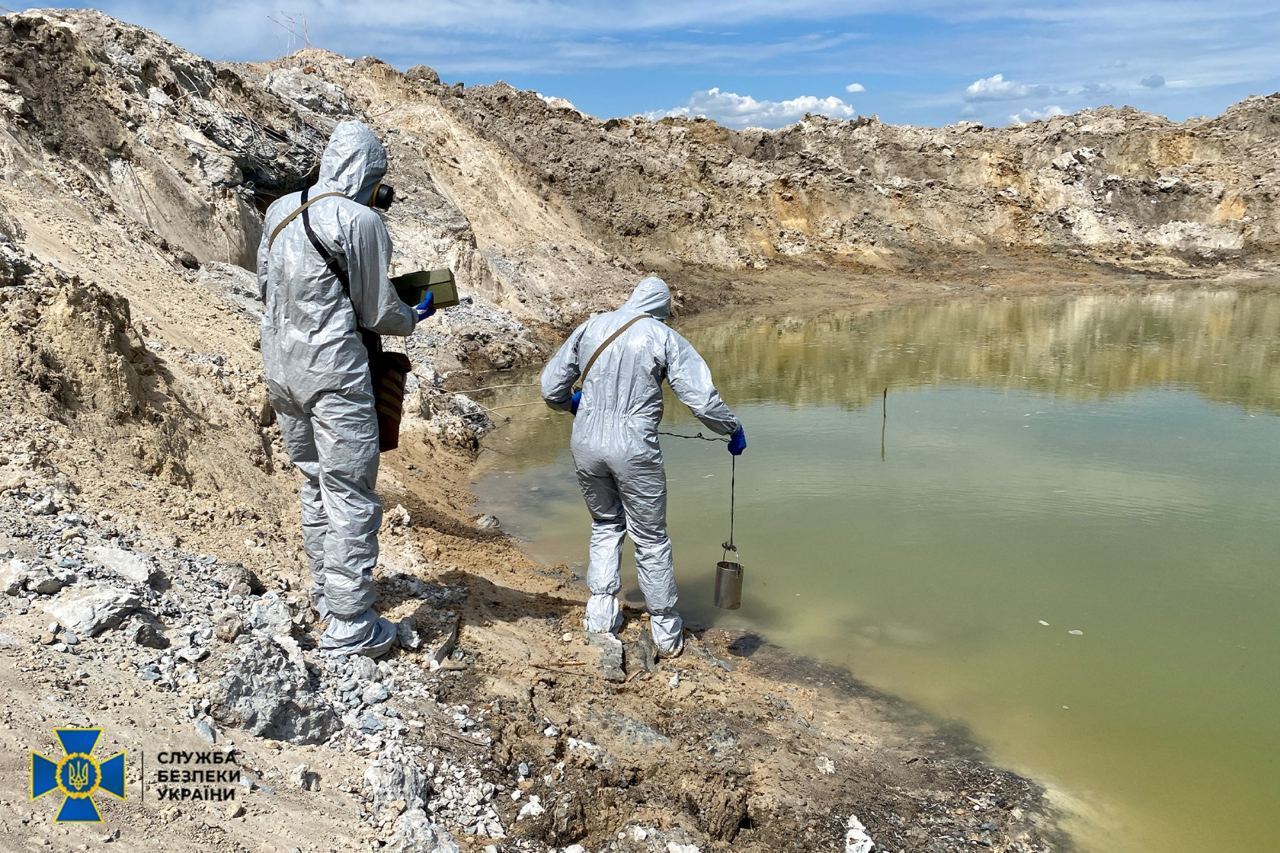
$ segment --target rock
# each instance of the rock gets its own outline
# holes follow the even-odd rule
[[[245,629],[243,621],[235,611],[229,610],[219,615],[214,626],[214,634],[220,641],[229,643],[234,641]]]
[[[207,720],[203,718],[197,718],[193,723],[197,735],[208,743],[212,744],[216,743],[217,737],[216,728]]]
[[[227,666],[225,673],[209,690],[210,714],[221,723],[244,729],[255,735],[297,743],[320,743],[332,736],[339,728],[338,716],[323,698],[315,679],[307,669],[301,658],[274,638],[256,636],[240,641],[238,654]]]
[[[577,797],[563,797],[556,803],[552,815],[551,830],[556,838],[581,838],[586,832],[586,824],[583,806]]]
[[[411,528],[411,518],[407,509],[402,504],[398,504],[388,513],[387,520],[387,524],[392,527],[406,529]]]
[[[433,823],[421,808],[408,809],[396,820],[391,837],[382,849],[388,853],[420,853],[425,850],[434,853],[459,853],[459,847],[447,830]]]
[[[406,81],[413,83],[423,84],[427,86],[436,86],[440,85],[440,78],[437,72],[433,69],[425,65],[420,64],[411,67],[405,73],[405,77]]]
[[[348,659],[352,672],[352,676],[361,681],[368,681],[377,678],[379,674],[376,662],[370,658],[363,656],[353,656]]]
[[[373,813],[378,814],[389,804],[396,801],[404,802],[409,810],[423,808],[429,789],[428,778],[422,767],[398,747],[390,747],[381,753],[365,771],[363,779],[365,797],[369,802]]]
[[[9,561],[3,578],[0,583],[6,595],[16,596],[24,592],[26,580],[29,576],[29,565],[23,560],[15,558]]]
[[[188,646],[178,650],[174,653],[175,657],[186,662],[194,664],[206,658],[209,653],[206,648],[199,646]]]
[[[244,816],[245,812],[245,808],[243,804],[237,801],[232,801],[228,806],[224,814],[226,819],[235,819]]]
[[[45,566],[35,566],[23,560],[15,558],[10,560],[2,584],[6,594],[15,596],[28,592],[38,595],[47,596],[56,594],[75,580],[77,575],[63,568],[53,570]]]
[[[385,725],[375,714],[366,712],[359,719],[358,726],[361,731],[368,734],[374,734],[384,729]]]
[[[317,74],[306,73],[305,69],[292,67],[274,69],[265,77],[264,84],[275,94],[293,101],[311,110],[321,113],[345,117],[350,114],[351,109],[341,88]]]
[[[850,815],[846,826],[845,845],[845,853],[871,853],[875,845],[873,840],[867,832],[865,827],[856,816]]]
[[[658,667],[658,650],[650,631],[642,631],[637,641],[624,650],[625,661],[632,671],[640,668],[647,672],[654,672]]]
[[[148,648],[159,649],[169,648],[170,643],[157,620],[148,613],[139,613],[131,616],[122,629],[126,637],[135,644]]]
[[[606,680],[616,682],[622,682],[626,680],[626,674],[624,668],[624,659],[623,644],[621,640],[612,634],[602,633],[588,633],[587,638],[588,645],[599,654],[596,663],[601,673]]]
[[[413,651],[419,649],[422,644],[422,639],[415,628],[412,619],[406,618],[401,620],[397,624],[397,632],[399,644],[402,649]]]
[[[616,761],[604,748],[594,743],[569,736],[567,740],[567,760],[602,769],[615,766]]]
[[[439,667],[449,658],[456,646],[459,622],[457,614],[451,611],[440,611],[434,615],[427,639],[423,642],[423,652],[428,662],[429,667],[433,670]]]
[[[303,790],[312,791],[319,789],[319,775],[308,768],[307,764],[299,764],[290,771],[289,778],[295,785]]]
[[[659,750],[671,748],[670,739],[639,719],[614,710],[579,704],[572,707],[571,717],[580,720],[586,720],[607,730],[614,736],[627,745],[649,750]]]
[[[216,582],[232,595],[238,595],[243,598],[248,598],[252,595],[264,593],[265,588],[254,572],[239,563],[231,563],[222,566],[216,576]]]
[[[835,773],[835,766],[833,761],[828,756],[820,755],[815,760],[815,764],[819,772],[823,775],[831,775]]]
[[[699,642],[686,642],[685,646],[686,652],[692,653],[691,656],[701,657],[707,661],[712,665],[728,672],[734,671],[736,664],[729,660],[722,659],[713,654],[706,646]]]
[[[56,594],[67,585],[67,580],[61,577],[45,571],[31,577],[27,585],[29,590],[39,595],[47,596]]]
[[[249,626],[269,634],[291,635],[293,626],[293,615],[287,603],[275,591],[270,591],[252,603],[246,621]]]
[[[93,560],[120,576],[135,583],[143,585],[152,585],[159,577],[159,571],[154,562],[149,556],[110,545],[102,545],[89,550]]]
[[[43,609],[67,629],[79,635],[93,637],[110,628],[118,626],[125,616],[140,609],[140,600],[132,592],[108,587],[95,587],[74,598],[56,600],[42,605]]]
[[[73,646],[78,645],[79,639],[76,634],[69,632],[65,632],[61,640],[69,646]]]
[[[361,700],[363,704],[370,705],[378,704],[388,699],[391,693],[384,684],[376,682],[368,685],[362,693]]]
[[[539,795],[530,795],[527,801],[520,809],[517,816],[517,821],[540,816],[545,813],[546,809],[541,804]]]
[[[39,642],[41,645],[50,646],[57,642],[57,638],[56,635],[50,632],[43,632],[39,638]]]
[[[500,527],[500,520],[494,515],[487,514],[479,516],[475,520],[475,525],[479,530],[486,531],[498,530]]]

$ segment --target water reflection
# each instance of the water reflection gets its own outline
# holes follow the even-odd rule
[[[1209,398],[1274,411],[1280,406],[1280,328],[1280,301],[1273,297],[1215,293],[1119,298],[1113,295],[1086,296],[1067,300],[1035,299],[914,305],[883,311],[726,322],[689,332],[696,344],[726,368],[716,376],[729,399],[785,402],[794,405],[833,404],[860,407],[877,400],[883,389],[963,382],[1001,389],[1045,392],[1073,399],[1098,399],[1147,387],[1174,385],[1189,386]]]

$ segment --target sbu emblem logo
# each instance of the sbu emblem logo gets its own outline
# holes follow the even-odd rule
[[[78,821],[96,822],[102,819],[93,799],[94,794],[101,791],[120,799],[125,798],[125,752],[118,753],[99,763],[91,754],[101,734],[101,728],[83,729],[64,728],[54,730],[64,750],[64,757],[58,762],[32,751],[31,770],[32,798],[37,799],[55,791],[63,795],[62,805],[55,819],[59,822]]]

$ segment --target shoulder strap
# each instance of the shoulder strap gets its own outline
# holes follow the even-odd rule
[[[319,239],[311,226],[307,209],[313,203],[329,194],[324,194],[308,201],[307,196],[310,188],[303,189],[302,198],[303,203],[291,217],[301,214],[304,228],[308,238],[312,245],[324,261],[328,269],[339,281],[343,288],[344,293],[350,298],[350,280],[347,272],[333,255]],[[339,195],[337,192],[331,195]]]
[[[341,195],[341,193],[326,193],[308,201],[307,196],[310,188],[303,189],[301,207],[290,216],[301,214],[303,225],[308,238],[314,248],[324,261],[328,270],[340,283],[347,298],[351,302],[350,281],[348,272],[320,240],[311,226],[307,209],[313,202],[330,195]],[[363,342],[370,355],[374,356],[382,351],[380,336],[360,327],[359,331]],[[358,310],[352,300],[352,309],[359,324],[360,318]]]
[[[611,334],[596,348],[579,376],[578,383],[581,386],[592,367],[600,355],[619,337],[632,326],[641,320],[649,318],[649,314],[640,314],[625,323]]]
[[[313,198],[308,201],[307,194],[310,188],[309,187],[303,191],[302,198],[302,205],[287,216],[273,229],[269,238],[268,247],[270,249],[280,232],[298,216],[305,213],[308,207],[321,199],[334,196],[344,196],[339,192],[332,192],[324,193]]]

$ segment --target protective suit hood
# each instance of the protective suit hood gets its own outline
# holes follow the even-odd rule
[[[387,172],[388,162],[385,148],[367,125],[358,121],[345,121],[337,124],[322,156],[318,179],[324,191],[337,191],[362,204],[368,204],[374,188]]]
[[[667,319],[670,313],[671,301],[671,294],[668,285],[660,278],[653,276],[648,276],[638,283],[629,299],[623,306],[623,310],[632,310],[649,314],[661,320]]]

